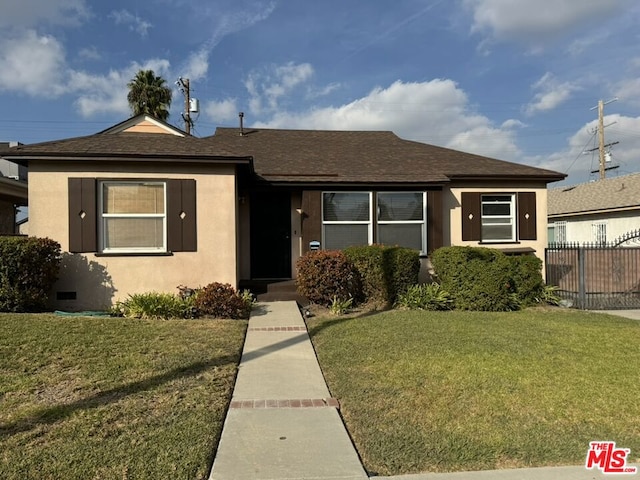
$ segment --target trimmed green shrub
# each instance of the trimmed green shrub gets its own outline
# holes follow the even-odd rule
[[[520,302],[517,295],[513,274],[512,263],[507,256],[498,250],[480,247],[469,247],[453,246],[440,248],[433,253],[431,258],[435,273],[443,289],[450,293],[454,301],[455,308],[463,310],[494,311],[505,311],[516,310],[520,308]]]
[[[397,299],[400,294],[407,291],[408,288],[417,284],[421,265],[420,260],[419,252],[411,249],[398,247],[392,247],[390,250],[392,270],[392,282],[393,302]]]
[[[48,294],[58,277],[61,256],[59,244],[51,239],[32,237],[0,237],[0,311],[9,312],[31,312],[45,310],[47,306]]]
[[[314,303],[325,306],[330,306],[333,302],[335,297],[338,301],[346,301],[350,299],[354,302],[358,302],[362,298],[360,280],[353,263],[340,251],[331,251],[319,250],[307,253],[298,259],[296,264],[297,270],[297,284],[298,292]]]
[[[519,300],[523,306],[530,306],[539,302],[539,298],[544,287],[544,282],[542,276],[542,261],[537,257],[533,255],[519,255],[508,257],[512,265],[512,278],[514,282],[517,295]]]
[[[194,296],[193,305],[198,316],[208,316],[216,318],[235,319],[248,319],[251,311],[253,300],[252,296],[245,293],[239,293],[229,284],[224,284],[215,282],[197,290]]]
[[[429,284],[418,284],[410,286],[405,292],[399,295],[396,304],[397,307],[409,309],[415,309],[435,311],[438,310],[450,310],[453,306],[453,302],[450,294],[443,289],[438,283],[434,282]]]
[[[410,286],[418,283],[418,276],[420,268],[419,252],[410,249],[399,247],[391,247],[379,245],[347,247],[344,251],[345,255],[352,261],[358,272],[362,283],[362,288],[365,301],[387,306],[393,305],[399,294],[407,290]]]
[[[194,297],[183,297],[167,293],[147,292],[149,293],[134,294],[130,295],[126,300],[117,302],[112,311],[113,314],[129,318],[150,319],[193,318],[195,313],[194,308]]]
[[[362,285],[362,291],[365,301],[385,306],[390,305],[393,294],[392,290],[393,286],[391,260],[384,246],[380,245],[371,245],[367,246],[355,246],[346,248],[343,252],[346,257],[352,262],[356,269]]]

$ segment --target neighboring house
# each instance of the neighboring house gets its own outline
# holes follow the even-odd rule
[[[15,234],[19,233],[16,221],[16,215],[18,207],[23,207],[27,205],[28,199],[27,174],[26,167],[6,160],[3,157],[10,147],[19,145],[18,143],[12,142],[0,142],[0,234]]]
[[[55,286],[56,307],[69,309],[102,308],[132,293],[148,291],[174,291],[178,285],[201,286],[216,280],[237,286],[247,279],[294,279],[296,260],[311,248],[339,249],[354,244],[380,243],[410,247],[420,251],[426,267],[428,253],[444,245],[486,245],[514,254],[534,253],[543,259],[546,242],[547,183],[563,179],[564,174],[400,139],[391,132],[281,130],[220,128],[210,137],[196,138],[148,116],[137,116],[93,136],[15,147],[8,158],[30,166],[30,235],[55,238],[66,252],[60,279]]]
[[[550,189],[548,193],[548,222],[550,243],[584,243],[603,244],[614,241],[626,234],[640,229],[640,173],[605,179],[573,186]]]

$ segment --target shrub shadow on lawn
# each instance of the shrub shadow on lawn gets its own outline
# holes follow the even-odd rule
[[[42,424],[52,424],[73,415],[76,411],[89,410],[113,403],[132,395],[155,388],[171,381],[196,375],[213,367],[220,367],[232,363],[237,363],[239,359],[232,354],[204,362],[199,362],[174,369],[166,373],[104,391],[90,397],[68,404],[64,404],[42,409],[26,418],[20,419],[14,422],[0,425],[0,438],[31,430]]]

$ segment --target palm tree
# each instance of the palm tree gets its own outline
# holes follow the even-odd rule
[[[129,91],[127,96],[128,102],[134,116],[141,114],[149,114],[161,120],[166,121],[169,115],[169,109],[172,98],[172,92],[170,88],[166,86],[166,82],[161,76],[156,76],[153,70],[140,70],[132,80],[128,83]]]

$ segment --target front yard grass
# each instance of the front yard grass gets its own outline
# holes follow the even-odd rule
[[[56,317],[52,315],[22,315],[0,314],[0,479],[148,479],[152,478],[197,479],[207,478],[214,456],[234,382],[247,323],[243,321],[197,320],[148,321],[117,318]]]
[[[379,475],[584,464],[590,440],[614,440],[618,446],[632,449],[629,461],[636,462],[640,454],[640,322],[605,315],[562,309],[531,309],[512,313],[392,311],[355,318],[311,318],[308,323],[319,360],[333,396],[339,399],[344,420],[368,471]]]

